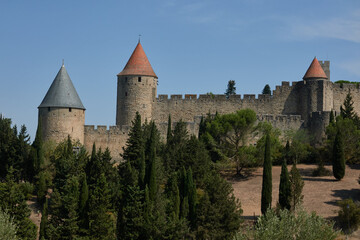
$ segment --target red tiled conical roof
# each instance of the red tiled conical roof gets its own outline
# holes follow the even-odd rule
[[[323,69],[318,61],[316,57],[315,57],[309,67],[303,78],[304,80],[312,78],[321,78],[328,79],[328,78],[325,73]]]
[[[129,75],[136,75],[157,77],[144,51],[142,46],[139,41],[136,47],[126,65],[122,71],[118,75],[118,76]]]

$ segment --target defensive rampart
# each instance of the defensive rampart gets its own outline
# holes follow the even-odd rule
[[[255,94],[231,95],[228,99],[225,95],[209,94],[205,94],[197,96],[196,94],[185,94],[185,96],[179,95],[171,95],[170,98],[166,95],[159,95],[153,109],[153,119],[156,123],[167,122],[168,115],[171,114],[173,121],[178,121],[181,119],[187,122],[192,122],[195,116],[204,116],[209,113],[213,114],[217,112],[220,114],[225,114],[234,112],[240,109],[250,108],[258,114],[268,114],[272,115],[291,114],[297,114],[297,98],[293,93],[297,82],[294,82],[291,87],[289,82],[282,82],[282,86],[276,86],[272,96],[269,95],[259,94],[257,98]]]
[[[121,159],[120,155],[122,152],[122,147],[125,146],[129,131],[129,127],[125,126],[119,127],[121,126],[110,126],[108,130],[106,126],[97,126],[97,128],[93,125],[85,125],[84,132],[84,145],[87,150],[91,151],[93,144],[95,143],[97,149],[101,148],[103,151],[107,148],[109,148],[112,157],[114,161],[118,161]]]

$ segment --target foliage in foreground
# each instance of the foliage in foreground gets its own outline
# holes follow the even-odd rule
[[[16,236],[17,228],[17,227],[13,220],[13,219],[7,212],[0,209],[0,238],[3,239],[12,240],[16,240],[19,238]]]
[[[338,213],[338,221],[340,225],[344,232],[349,232],[356,231],[358,228],[360,224],[360,208],[359,204],[355,203],[354,203],[352,199],[347,199],[343,200],[338,203],[340,208],[339,212]]]
[[[258,221],[254,229],[250,230],[246,234],[239,233],[233,240],[243,240],[247,239],[262,240],[296,240],[332,240],[336,238],[338,234],[333,228],[334,224],[327,221],[321,217],[316,215],[314,212],[310,214],[302,209],[297,210],[295,214],[287,209],[279,210],[278,216],[274,210],[268,209],[265,215],[258,218]]]

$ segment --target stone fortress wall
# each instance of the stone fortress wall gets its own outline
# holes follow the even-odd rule
[[[121,147],[125,146],[129,131],[131,127],[125,126],[111,126],[107,130],[107,126],[99,125],[95,128],[95,125],[84,125],[84,145],[87,150],[91,151],[93,144],[95,143],[97,149],[101,148],[103,152],[107,147],[110,150],[113,160],[117,161],[121,159],[120,154],[123,152]]]
[[[274,89],[272,95],[256,94],[232,95],[228,98],[224,95],[208,94],[161,95],[156,98],[156,78],[143,78],[140,83],[137,76],[132,78],[118,77],[118,86],[117,126],[110,126],[108,130],[106,126],[85,126],[84,133],[84,144],[87,149],[91,149],[93,143],[105,150],[107,146],[112,153],[114,160],[121,160],[120,155],[128,137],[130,119],[128,115],[134,115],[137,110],[142,114],[143,120],[154,120],[164,140],[166,136],[169,114],[171,115],[173,128],[180,119],[185,122],[189,133],[197,136],[199,129],[199,124],[202,116],[215,113],[224,114],[231,113],[241,109],[249,108],[256,112],[258,122],[267,121],[282,131],[304,128],[309,130],[316,136],[319,142],[324,137],[324,133],[329,121],[330,111],[334,110],[335,114],[340,114],[340,108],[349,90],[353,97],[355,111],[360,114],[360,93],[359,86],[355,84],[335,84],[328,80],[305,80],[292,83],[285,81]],[[330,78],[329,61],[319,61],[326,75]],[[121,117],[120,113],[126,114],[122,120],[118,121]],[[121,112],[119,108],[123,108]]]
[[[354,109],[360,116],[360,95],[359,84],[335,84],[330,81],[330,61],[318,61],[315,57],[301,81],[291,83],[286,81],[274,89],[272,95],[255,94],[231,95],[227,99],[226,95],[200,94],[170,95],[157,95],[157,89],[158,79],[139,41],[132,55],[124,68],[117,76],[117,91],[116,126],[101,126],[85,125],[85,109],[63,64],[39,108],[39,119],[42,123],[42,129],[44,140],[51,140],[57,142],[64,140],[69,135],[74,139],[79,140],[90,152],[95,142],[97,148],[109,149],[114,160],[121,160],[121,154],[128,138],[131,123],[138,111],[142,117],[142,121],[154,121],[157,125],[164,140],[167,133],[168,119],[170,113],[173,127],[181,120],[185,122],[189,134],[198,135],[200,121],[202,116],[215,113],[224,114],[232,113],[238,110],[249,108],[256,112],[258,122],[267,121],[277,128],[283,131],[290,130],[306,129],[314,135],[315,139],[314,143],[321,143],[325,133],[325,129],[329,122],[330,113],[332,109],[337,116],[348,92],[352,93],[354,103]]]

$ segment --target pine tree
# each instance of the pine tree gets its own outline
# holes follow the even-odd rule
[[[279,203],[282,209],[286,208],[286,209],[290,210],[291,206],[290,204],[291,190],[290,180],[286,162],[286,161],[284,158],[282,165],[280,178],[279,195]]]
[[[144,202],[144,191],[137,186],[132,186],[128,185],[124,193],[123,199],[118,213],[117,222],[117,238],[121,240],[134,239],[142,239],[139,237],[143,235],[143,234],[146,223],[145,222],[143,213],[144,205],[143,200]]]
[[[230,96],[231,95],[237,94],[236,93],[235,80],[229,80],[228,83],[227,88],[225,94],[227,97],[228,99]]]
[[[338,130],[336,135],[335,138],[333,149],[333,173],[334,177],[338,180],[340,180],[344,177],[345,173],[345,162],[344,149],[343,145],[342,136],[339,130]]]
[[[63,205],[62,204],[63,210],[65,214],[65,218],[63,220],[62,230],[62,234],[64,239],[71,239],[75,238],[78,234],[79,226],[79,189],[80,191],[78,177],[76,176],[71,176],[66,180],[66,184],[63,188],[61,200]]]
[[[354,119],[356,115],[356,113],[354,111],[354,106],[353,108],[354,100],[353,102],[352,97],[350,93],[351,92],[349,92],[346,97],[343,104],[344,106],[345,107],[341,106],[340,109],[340,113],[343,119],[347,119],[346,118],[350,119]]]
[[[115,217],[110,207],[111,194],[110,194],[104,173],[102,173],[97,181],[96,185],[94,189],[91,194],[89,201],[89,233],[92,239],[115,239]]]
[[[267,83],[262,91],[262,94],[266,94],[271,95],[271,89],[269,85]]]
[[[291,207],[292,211],[295,211],[296,207],[301,203],[302,203],[303,199],[302,191],[304,186],[304,183],[301,176],[299,171],[297,168],[295,163],[294,163],[290,172],[291,193]]]
[[[42,213],[40,227],[40,233],[39,239],[46,238],[46,231],[48,219],[48,198],[46,198],[45,203],[44,202]]]
[[[270,136],[268,135],[266,136],[265,151],[264,155],[263,176],[262,190],[261,203],[261,210],[262,214],[265,214],[268,208],[271,208],[272,196],[272,168],[271,155]]]
[[[127,140],[126,145],[123,149],[124,151],[122,155],[123,159],[126,161],[130,161],[131,166],[137,171],[139,171],[140,167],[140,161],[144,147],[143,138],[143,133],[141,125],[141,117],[140,115],[137,111],[136,114],[135,118],[132,122],[132,126],[129,133],[129,137]]]

